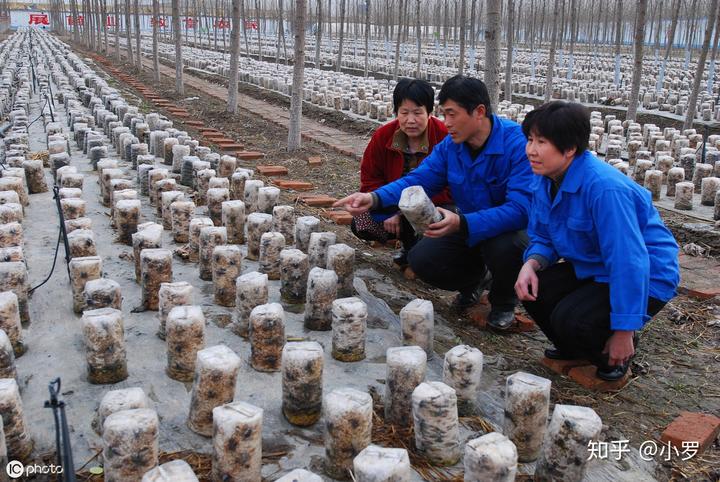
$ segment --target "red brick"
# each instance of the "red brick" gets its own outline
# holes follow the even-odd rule
[[[557,373],[561,375],[567,375],[571,369],[577,367],[582,366],[586,366],[592,364],[586,360],[555,360],[544,357],[539,361],[542,365]]]
[[[537,328],[533,320],[523,315],[515,314],[515,319],[517,331],[521,332],[525,332],[532,331],[536,330]]]
[[[312,183],[304,181],[291,180],[287,180],[273,179],[272,182],[277,186],[283,189],[289,189],[299,191],[306,191],[314,189],[314,187]]]
[[[185,124],[192,127],[200,127],[204,125],[205,124],[201,121],[193,120],[189,120],[184,122],[184,124]]]
[[[308,206],[315,207],[330,207],[338,200],[335,198],[323,195],[317,196],[311,196],[307,197],[299,198],[300,201]]]
[[[321,156],[310,156],[307,161],[308,165],[315,166],[323,164],[323,160]]]
[[[265,153],[254,151],[236,151],[235,155],[238,159],[247,160],[255,160],[260,159],[265,157]]]
[[[629,369],[625,377],[617,381],[606,381],[596,377],[597,367],[591,365],[572,368],[568,373],[568,376],[580,385],[591,390],[604,392],[609,391],[615,391],[620,389],[627,384],[631,375],[631,371]]]
[[[257,165],[256,170],[261,174],[267,176],[283,175],[287,175],[288,171],[286,167],[282,166],[272,165]]]
[[[213,133],[222,134],[221,132],[214,128],[200,128],[199,130],[202,134]]]
[[[327,211],[322,215],[339,225],[347,225],[351,224],[353,218],[351,214],[345,211]]]
[[[670,423],[661,436],[661,441],[671,444],[682,450],[682,442],[699,442],[698,453],[701,453],[709,447],[715,440],[720,432],[720,418],[709,414],[683,411],[677,418]]]

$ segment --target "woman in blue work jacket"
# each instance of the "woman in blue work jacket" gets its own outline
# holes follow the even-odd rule
[[[554,345],[554,349],[547,349],[544,356],[554,359],[587,359],[598,366],[597,377],[606,380],[619,380],[625,375],[637,343],[636,333],[675,295],[679,280],[678,245],[652,204],[650,192],[587,151],[590,127],[588,110],[579,104],[555,101],[543,105],[526,115],[522,127],[527,139],[526,153],[535,176],[532,186],[533,195],[528,228],[530,243],[524,254],[525,261],[515,284],[516,293],[530,315]]]

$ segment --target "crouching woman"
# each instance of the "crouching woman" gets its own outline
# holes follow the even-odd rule
[[[533,195],[528,231],[530,243],[524,255],[525,262],[515,284],[516,293],[530,315],[555,347],[544,352],[551,359],[587,359],[598,367],[597,376],[605,380],[619,380],[625,375],[637,344],[636,334],[675,294],[679,281],[678,246],[670,231],[664,225],[648,191],[614,168],[600,160],[587,150],[590,127],[588,110],[578,104],[557,101],[545,104],[528,114],[522,125],[527,141],[526,152],[535,176],[532,187]]]

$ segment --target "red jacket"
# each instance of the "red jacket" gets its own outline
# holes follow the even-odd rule
[[[373,135],[363,155],[360,174],[361,181],[360,192],[371,192],[402,177],[404,160],[402,151],[393,147],[393,137],[399,125],[399,121],[396,119],[379,128]],[[427,128],[429,153],[447,134],[447,130],[443,122],[434,116],[429,116]],[[431,198],[436,205],[453,203],[447,187],[444,191]]]

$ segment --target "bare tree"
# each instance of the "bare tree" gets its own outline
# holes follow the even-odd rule
[[[131,35],[131,19],[130,15],[131,11],[130,6],[130,0],[125,0],[125,17],[126,43],[127,57],[130,64],[133,64],[133,53]]]
[[[137,62],[137,67],[138,71],[142,71],[141,41],[140,24],[139,0],[134,0],[134,13],[135,35],[136,46]]]
[[[343,47],[345,27],[345,10],[346,0],[340,0],[340,14],[339,37],[338,53],[337,57],[336,68],[335,70],[339,72],[341,69],[341,63],[343,52]]]
[[[369,64],[369,55],[370,25],[370,16],[371,4],[370,0],[365,0],[365,30],[364,34],[365,38],[365,50],[364,73],[364,77],[368,78]]]
[[[501,24],[501,0],[487,0],[487,13],[485,31],[485,52],[484,81],[487,87],[491,104],[494,110],[499,102],[499,92],[500,46]]]
[[[616,5],[615,39],[614,60],[615,64],[614,71],[614,83],[619,86],[620,80],[621,55],[622,32],[622,18],[623,4],[622,0],[617,0]]]
[[[183,68],[182,46],[180,25],[179,2],[181,0],[172,0],[171,6],[172,12],[172,25],[175,47],[175,87],[178,95],[184,95]]]
[[[514,0],[508,0],[507,14],[508,18],[507,23],[507,49],[505,71],[505,79],[504,100],[512,101],[512,68],[513,36],[514,30],[513,26],[514,14]]]
[[[395,52],[394,67],[393,74],[393,78],[398,79],[400,56],[400,46],[402,38],[402,28],[403,8],[407,0],[400,0],[399,13],[398,17],[399,19],[399,26],[398,24]]]
[[[421,29],[420,8],[421,0],[416,0],[416,46],[417,50],[416,67],[416,78],[421,79],[422,57],[422,40]]]
[[[118,0],[114,0],[114,9],[115,31],[115,48],[116,60],[119,64],[120,60],[120,48],[119,31],[120,25],[119,8],[119,4]]]
[[[246,24],[246,19],[245,4],[244,0],[240,0],[240,4],[242,27],[244,39],[245,49],[245,53],[246,57],[250,57],[249,48],[249,43]]]
[[[307,12],[307,0],[295,0],[294,56],[293,79],[291,98],[289,127],[288,134],[288,150],[293,151],[301,148],[301,129],[302,107],[304,75],[305,39],[305,31]]]
[[[648,0],[638,0],[635,26],[634,43],[634,63],[631,90],[626,120],[632,121],[636,120],[639,99],[640,83],[641,79],[643,58],[645,35],[645,19],[647,8],[647,4]]]
[[[695,74],[692,91],[688,103],[688,107],[685,120],[683,125],[683,129],[688,129],[692,127],[694,121],[701,82],[704,71],[705,63],[707,59],[708,51],[717,12],[718,0],[711,0],[707,17],[707,22],[702,47]]]
[[[672,12],[672,16],[669,33],[668,32],[666,43],[666,50],[664,56],[664,61],[667,60],[671,52],[673,46],[678,22],[681,0],[673,0]]]
[[[546,76],[546,81],[544,101],[547,102],[551,99],[552,95],[556,52],[557,41],[558,19],[556,14],[553,18],[551,40]],[[555,0],[554,5],[554,11],[557,12],[559,5],[559,0]]]
[[[160,79],[159,64],[158,39],[158,34],[159,0],[152,0],[152,21],[151,19],[152,27],[153,61],[153,78],[156,83],[159,83]]]
[[[238,70],[240,43],[240,31],[241,27],[240,20],[240,4],[241,0],[232,0],[232,24],[230,54],[230,73],[228,87],[228,96],[227,111],[233,113],[237,113],[238,87]]]
[[[321,52],[322,30],[322,0],[317,0],[317,22],[316,33],[315,56],[315,68],[320,68],[321,62]]]
[[[459,61],[458,72],[461,76],[464,73],[465,63],[466,33],[466,29],[467,17],[466,13],[467,9],[466,2],[468,0],[461,0],[460,5],[460,34],[459,57]]]

